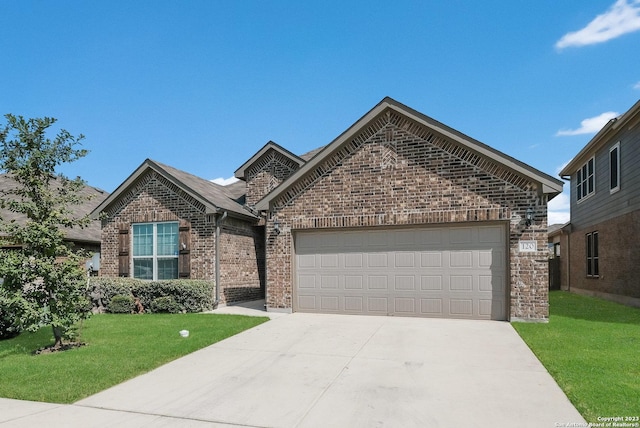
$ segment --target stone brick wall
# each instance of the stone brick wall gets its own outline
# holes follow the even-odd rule
[[[546,200],[534,183],[474,153],[421,125],[393,112],[380,115],[356,136],[274,202],[275,209],[267,223],[267,305],[273,309],[292,309],[293,265],[293,231],[302,229],[375,227],[485,221],[502,221],[509,226],[510,316],[514,319],[545,320],[548,316],[547,217]],[[539,250],[535,253],[518,253],[518,240],[535,240]],[[536,217],[533,225],[526,227],[523,220],[528,207],[535,207]],[[282,233],[274,234],[273,223],[277,216]]]
[[[298,168],[298,164],[294,162],[282,154],[274,150],[270,150],[247,169],[246,176],[247,188],[246,205],[253,206],[268,193],[293,174]]]
[[[119,248],[118,238],[120,227],[130,227],[132,223],[188,220],[190,227],[190,279],[215,280],[215,217],[204,213],[204,207],[197,201],[155,172],[149,171],[140,178],[112,207],[107,219],[102,222],[101,276],[109,276],[114,277],[119,275]],[[256,251],[264,240],[261,230],[244,221],[228,217],[222,226],[220,242],[221,252],[221,288],[220,295],[222,303],[259,298],[263,295],[261,280],[264,275],[257,260]]]
[[[221,225],[220,245],[221,257],[220,262],[221,266],[220,279],[222,286],[223,301],[228,303],[236,301],[264,299],[264,226],[252,226],[244,221],[227,217]]]
[[[636,211],[578,230],[573,230],[570,236],[570,289],[576,288],[595,292],[612,294],[634,298],[640,298],[640,287],[637,282],[640,275],[640,255],[637,240],[640,229],[640,211]],[[586,277],[586,234],[598,231],[599,277]]]

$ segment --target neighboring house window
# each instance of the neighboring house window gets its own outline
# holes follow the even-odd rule
[[[594,232],[586,234],[586,247],[587,277],[599,277],[599,269],[598,246],[598,232]]]
[[[579,201],[594,193],[595,189],[594,176],[595,160],[592,156],[577,172],[577,201]]]
[[[610,191],[610,193],[614,193],[620,189],[620,144],[619,142],[611,148],[609,152]]]
[[[155,223],[133,224],[133,278],[152,280],[173,279],[178,278],[178,223],[173,222],[169,223]]]

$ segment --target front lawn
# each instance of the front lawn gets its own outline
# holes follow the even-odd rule
[[[558,291],[550,293],[550,322],[546,324],[513,323],[513,326],[543,364],[578,410],[588,422],[597,423],[599,417],[640,417],[640,309],[628,307],[600,299],[582,296],[571,293]]]
[[[100,314],[86,320],[82,327],[81,340],[86,346],[58,353],[34,355],[32,351],[54,343],[50,326],[35,333],[24,333],[13,339],[0,341],[0,397],[25,400],[61,403],[71,403],[158,367],[166,363],[267,321],[267,317],[253,317],[217,314],[162,314],[130,315]],[[184,339],[178,332],[184,329],[191,333]]]

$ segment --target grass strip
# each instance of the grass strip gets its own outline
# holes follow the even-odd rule
[[[550,373],[577,409],[589,423],[599,423],[598,417],[640,417],[640,309],[629,307],[600,299],[560,291],[550,292],[550,319],[548,324],[513,323],[512,325]]]
[[[52,344],[53,340],[50,327],[46,327],[34,333],[24,333],[13,339],[0,341],[0,397],[57,403],[71,403],[151,370],[173,360],[265,322],[269,318],[219,314],[161,314],[129,315],[99,314],[83,322],[80,339],[86,346],[51,354],[34,355],[33,351]],[[190,334],[185,338],[180,336],[179,330],[187,329]]]

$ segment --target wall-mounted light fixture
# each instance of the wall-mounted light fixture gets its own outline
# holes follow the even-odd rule
[[[528,228],[533,222],[534,220],[534,210],[532,207],[528,207],[526,212],[525,219],[525,223]]]
[[[280,224],[277,218],[275,218],[273,226],[274,231],[276,234],[280,234]]]

